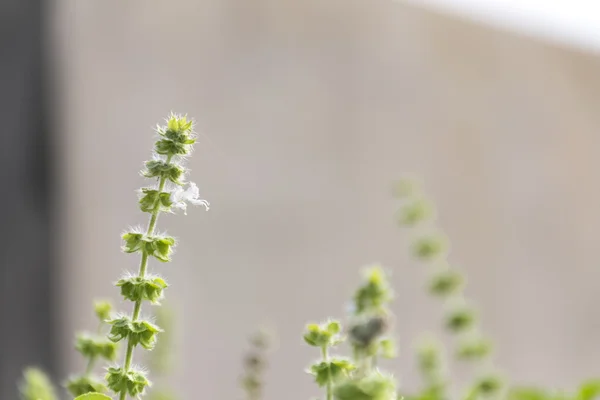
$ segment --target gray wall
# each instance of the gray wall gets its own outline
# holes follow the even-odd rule
[[[70,348],[72,330],[93,325],[89,302],[96,296],[117,296],[111,284],[124,271],[137,269],[137,258],[119,253],[119,233],[129,225],[144,224],[146,216],[137,211],[135,189],[144,184],[137,172],[149,155],[153,139],[151,127],[172,109],[197,117],[201,138],[190,164],[193,179],[213,206],[209,213],[192,209],[187,217],[164,216],[158,225],[181,238],[174,264],[151,267],[170,278],[169,301],[178,309],[178,368],[174,382],[188,398],[233,398],[240,397],[236,376],[247,332],[267,320],[278,327],[280,347],[272,357],[268,398],[306,398],[319,393],[302,369],[316,356],[299,338],[305,321],[341,314],[363,265],[377,260],[392,269],[402,357],[392,366],[407,389],[417,385],[410,346],[420,331],[438,329],[441,308],[423,294],[424,273],[407,255],[408,236],[397,229],[392,220],[395,204],[388,194],[391,182],[408,171],[420,176],[439,205],[439,221],[453,241],[450,260],[465,269],[469,277],[468,294],[481,308],[484,329],[499,343],[498,366],[520,383],[544,383],[567,388],[597,371],[600,354],[597,291],[599,277],[596,235],[600,215],[598,87],[599,59],[388,1],[323,0],[216,0],[159,2],[62,0],[54,16],[60,78],[65,84],[60,125],[64,146],[61,170],[68,184],[62,208],[68,240],[62,243],[61,308],[66,325],[58,327],[66,370],[76,370],[82,363]]]

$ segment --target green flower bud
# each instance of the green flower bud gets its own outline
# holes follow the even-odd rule
[[[79,335],[76,339],[76,343],[75,347],[85,358],[95,358],[100,357],[110,361],[115,360],[117,353],[117,347],[115,343],[104,338],[97,337],[93,337],[83,334],[85,335]]]
[[[392,298],[392,291],[389,286],[386,275],[380,266],[374,266],[365,270],[364,274],[366,279],[364,284],[358,288],[354,296],[354,311],[357,315],[368,312],[373,312],[380,313],[385,311],[385,306]]]
[[[463,331],[473,325],[475,321],[475,316],[474,311],[466,308],[459,308],[451,311],[446,319],[446,325],[449,330],[456,332]]]
[[[413,201],[410,203],[403,206],[400,210],[398,216],[398,222],[403,225],[410,226],[414,226],[434,216],[434,209],[432,204],[427,201],[422,199],[418,199]]]
[[[98,379],[84,376],[69,379],[65,385],[67,389],[71,395],[76,397],[87,393],[91,393],[95,392],[99,393],[103,393],[107,391],[107,387]]]
[[[456,271],[446,269],[438,272],[432,277],[429,285],[429,289],[432,294],[442,296],[446,296],[455,293],[462,287],[463,283],[463,278],[461,274]]]
[[[488,376],[483,376],[478,379],[474,386],[474,390],[481,395],[486,396],[496,394],[500,391],[503,385],[501,378],[497,376],[493,375],[486,375]]]
[[[133,369],[126,372],[122,368],[114,367],[109,367],[105,380],[106,379],[109,388],[116,393],[127,392],[132,397],[136,397],[144,393],[145,388],[151,385],[151,383],[146,377],[143,371]]]
[[[169,257],[173,251],[172,248],[175,244],[175,238],[164,236],[148,236],[136,231],[125,233],[122,237],[126,244],[121,248],[125,253],[143,252],[158,259],[159,261],[166,262],[170,261]]]
[[[306,371],[310,374],[314,376],[317,384],[322,387],[326,386],[330,382],[328,381],[336,382],[343,378],[348,377],[350,372],[357,368],[348,360],[339,358],[337,358],[327,361],[322,361],[314,364]]]
[[[192,130],[192,121],[187,121],[186,117],[182,117],[171,115],[169,119],[166,127],[160,127],[156,130],[162,139],[156,142],[155,147],[156,153],[169,156],[180,155],[185,155],[190,153],[192,146],[195,142]]]
[[[383,374],[379,372],[375,372],[361,378],[349,378],[342,381],[334,387],[334,397],[338,400],[395,400],[397,397],[395,380],[391,376]]]
[[[149,275],[144,277],[136,276],[132,276],[120,279],[116,284],[116,286],[121,288],[121,294],[124,298],[134,302],[138,301],[147,300],[154,304],[159,304],[163,296],[163,290],[168,286],[165,280],[161,277]]]
[[[414,256],[422,260],[426,261],[443,255],[446,253],[448,245],[446,237],[444,235],[437,233],[439,234],[432,234],[418,238],[413,244],[413,252]]]
[[[106,301],[96,301],[94,304],[94,309],[97,317],[98,317],[100,321],[104,321],[110,318],[110,313],[112,310],[112,305],[110,302]]]
[[[149,178],[159,178],[164,177],[168,180],[175,184],[180,185],[184,185],[184,183],[180,180],[183,176],[185,172],[185,168],[179,165],[172,163],[168,163],[165,161],[160,159],[156,159],[145,162],[146,169],[142,173],[143,176]]]
[[[334,346],[342,342],[342,339],[339,334],[341,327],[340,323],[337,321],[329,321],[320,325],[314,323],[306,325],[306,331],[303,337],[306,343],[312,346],[319,347],[329,347]]]
[[[163,331],[159,327],[149,322],[150,321],[140,320],[133,321],[127,316],[124,316],[107,322],[112,326],[108,337],[112,342],[117,342],[123,339],[127,338],[132,345],[136,346],[139,344],[146,349],[151,349],[154,347],[156,340],[156,334]]]
[[[483,358],[491,353],[492,349],[492,343],[488,340],[484,338],[480,337],[468,337],[460,342],[458,346],[457,353],[458,358],[467,360],[474,359],[479,359]]]
[[[159,192],[158,190],[151,188],[142,188],[141,191],[142,194],[139,200],[140,209],[144,212],[153,213],[155,205],[158,202],[159,211],[164,212],[170,212],[172,203],[170,192]]]

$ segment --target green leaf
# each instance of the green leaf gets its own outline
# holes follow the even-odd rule
[[[111,397],[101,393],[88,393],[77,397],[73,400],[112,400]]]
[[[578,400],[592,400],[600,398],[600,379],[592,379],[587,381],[580,385],[576,398]]]

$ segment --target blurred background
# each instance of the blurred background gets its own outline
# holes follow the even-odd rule
[[[173,264],[150,266],[168,278],[167,304],[175,311],[176,366],[171,382],[183,398],[241,399],[238,383],[247,336],[262,323],[277,327],[278,349],[271,354],[265,398],[309,398],[319,393],[304,369],[317,355],[300,340],[305,322],[343,314],[363,266],[378,261],[392,271],[401,357],[388,364],[407,390],[418,385],[412,351],[413,341],[424,331],[440,331],[441,306],[424,293],[425,273],[409,256],[410,236],[397,227],[393,218],[397,205],[389,193],[393,182],[408,173],[419,177],[439,208],[439,223],[453,242],[449,260],[468,273],[467,293],[480,309],[483,328],[497,342],[496,364],[513,382],[567,388],[597,373],[600,358],[599,279],[597,233],[600,217],[599,155],[600,41],[591,16],[600,14],[590,2],[571,1],[553,17],[539,8],[511,5],[509,1],[485,1],[245,0],[149,1],[5,0],[0,7],[2,152],[0,300],[0,399],[13,400],[22,367],[35,364],[44,368],[59,382],[83,365],[73,346],[74,331],[96,327],[91,305],[94,298],[112,298],[121,310],[130,310],[112,285],[124,271],[136,270],[138,258],[120,253],[120,232],[147,221],[137,208],[135,190],[146,183],[137,172],[151,153],[154,127],[172,110],[195,117],[200,138],[190,162],[191,174],[212,210],[192,209],[185,215],[160,217],[159,227],[180,238]]]

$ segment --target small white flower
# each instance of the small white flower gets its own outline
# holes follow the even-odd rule
[[[186,215],[187,204],[188,202],[194,205],[201,205],[205,207],[208,212],[209,208],[209,202],[205,200],[199,198],[199,190],[195,183],[190,182],[188,188],[184,190],[183,188],[179,186],[171,192],[170,198],[173,206],[182,209]]]

